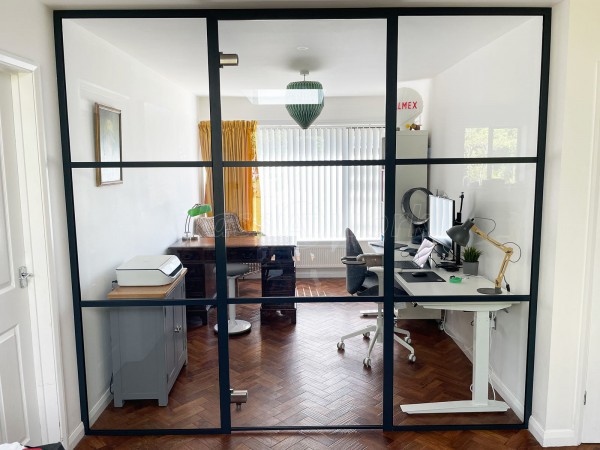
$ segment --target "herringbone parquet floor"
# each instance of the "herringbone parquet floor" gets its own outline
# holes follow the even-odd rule
[[[362,364],[369,341],[360,336],[347,340],[345,351],[338,351],[336,347],[339,337],[373,322],[373,318],[361,318],[358,312],[366,304],[348,303],[298,304],[298,324],[292,325],[287,318],[275,316],[261,324],[259,316],[260,305],[238,305],[238,316],[253,323],[252,332],[230,338],[230,379],[232,388],[249,390],[249,400],[241,408],[231,407],[232,427],[374,425],[382,423],[382,345],[376,344],[372,356],[372,369],[365,369]],[[476,432],[384,433],[374,430],[364,431],[269,433],[236,433],[232,436],[118,438],[114,437],[86,437],[78,448],[233,448],[248,449],[271,448],[501,448],[536,447],[535,440],[526,432]],[[471,364],[454,342],[433,321],[411,320],[398,323],[411,331],[417,359],[414,364],[407,362],[407,351],[395,343],[394,424],[474,424],[521,423],[515,413],[420,415],[408,416],[400,411],[400,404],[465,399],[470,397]],[[127,401],[122,408],[107,407],[92,429],[214,428],[219,426],[218,360],[217,337],[211,327],[216,321],[215,311],[210,311],[209,326],[203,326],[192,314],[188,319],[188,345],[189,363],[182,371],[170,395],[168,407],[158,407],[155,401]],[[345,295],[344,279],[329,279],[314,283],[298,279],[299,295],[320,292],[330,295]],[[256,281],[246,280],[240,283],[240,296],[254,296],[258,287]]]

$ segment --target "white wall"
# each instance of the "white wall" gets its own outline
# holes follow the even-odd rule
[[[69,265],[66,222],[58,112],[58,98],[57,93],[52,16],[51,11],[37,0],[3,0],[0,4],[0,50],[28,60],[40,68],[36,81],[40,91],[39,106],[44,120],[40,125],[45,135],[42,145],[46,151],[42,156],[42,165],[48,176],[48,194],[52,227],[51,234],[54,259],[50,265],[53,271],[53,280],[57,291],[52,293],[55,302],[53,306],[59,317],[59,323],[54,323],[60,335],[65,391],[64,408],[66,412],[66,423],[62,423],[62,435],[65,440],[81,425],[79,407],[78,384],[74,335],[73,314]]]
[[[430,140],[430,155],[434,157],[465,157],[465,128],[517,128],[519,132],[518,150],[516,156],[534,156],[537,143],[537,112],[539,93],[541,19],[530,20],[464,59],[432,80]],[[517,263],[509,265],[506,275],[513,294],[529,294],[535,172],[533,165],[517,166],[514,182],[487,179],[487,175],[479,179],[468,175],[466,166],[458,165],[430,166],[429,188],[456,200],[458,209],[460,192],[464,192],[463,221],[472,217],[485,217],[494,219],[497,225],[491,236],[501,242],[514,241],[521,247],[522,255],[516,245],[510,244],[516,250],[512,260],[520,259]],[[520,304],[498,313],[497,328],[492,333],[491,366],[500,392],[518,414],[522,415],[524,400],[528,304]],[[496,279],[504,253],[473,235],[470,243],[484,252],[480,260],[480,273],[490,279]],[[472,350],[472,313],[449,312],[447,326],[468,353]],[[493,225],[491,221],[476,220],[476,225],[484,231],[492,231]]]
[[[199,156],[195,97],[149,69],[72,21],[64,21],[64,32],[69,128],[73,161],[94,161],[94,102],[121,109],[123,161],[197,160]],[[83,300],[104,299],[111,288],[111,281],[115,279],[115,268],[125,261],[137,255],[164,254],[169,245],[176,241],[182,233],[187,209],[199,200],[199,169],[125,169],[122,184],[97,187],[94,169],[73,170],[80,283]],[[83,317],[89,406],[95,416],[102,410],[112,374],[108,311],[104,309],[85,309]]]

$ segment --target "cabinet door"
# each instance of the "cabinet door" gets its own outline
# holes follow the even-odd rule
[[[173,340],[174,331],[175,327],[174,322],[174,307],[170,306],[164,306],[165,323],[164,333],[165,359],[167,378],[167,383],[169,383],[174,375],[176,364],[176,358]]]
[[[173,306],[173,320],[175,333],[174,334],[174,350],[175,364],[178,366],[182,358],[185,358],[186,346],[186,306]]]

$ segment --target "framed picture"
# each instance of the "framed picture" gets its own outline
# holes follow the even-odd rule
[[[122,162],[121,118],[121,111],[117,109],[96,103],[95,106],[95,150],[96,162]],[[115,168],[96,168],[96,186],[123,183],[122,168],[119,167]]]

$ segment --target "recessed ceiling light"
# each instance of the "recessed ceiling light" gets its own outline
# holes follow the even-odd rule
[[[309,50],[309,48],[305,46],[298,46],[297,49],[299,51],[305,51]]]

